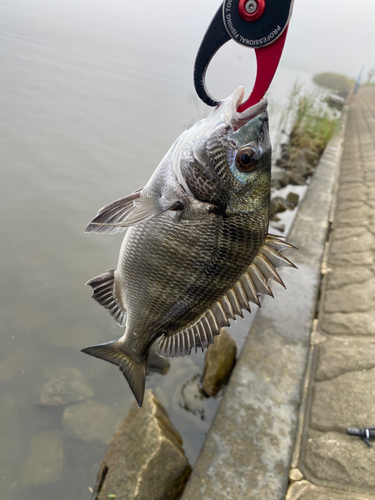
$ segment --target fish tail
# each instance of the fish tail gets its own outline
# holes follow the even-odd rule
[[[125,377],[137,401],[139,409],[141,408],[143,401],[145,388],[146,370],[147,366],[145,361],[141,359],[134,359],[124,348],[124,344],[119,340],[115,340],[113,341],[88,347],[80,351],[103,360],[105,360],[118,366]]]

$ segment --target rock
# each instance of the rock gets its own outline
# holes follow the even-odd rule
[[[283,187],[279,181],[272,179],[271,180],[271,188],[274,190],[278,190],[282,188]]]
[[[298,205],[299,200],[299,196],[298,194],[293,192],[289,192],[286,199],[293,207],[293,208]]]
[[[227,331],[223,329],[219,335],[215,337],[214,344],[210,345],[206,353],[204,370],[203,375],[203,390],[210,396],[215,396],[228,381],[234,366],[237,352],[237,348],[235,342]]]
[[[290,170],[293,174],[297,174],[303,178],[306,179],[313,173],[313,169],[311,165],[305,160],[301,159],[297,159],[293,161],[293,163],[289,166]]]
[[[355,490],[359,493],[362,492],[374,492],[375,484],[375,477],[374,473],[375,465],[375,454],[370,452],[364,442],[357,438],[333,432],[323,433],[310,430],[307,436],[306,449],[304,459],[304,470],[306,478],[322,486]],[[350,496],[350,500],[356,497]]]
[[[275,196],[277,197],[272,198],[270,204],[270,215],[271,217],[278,213],[280,213],[292,208],[291,204],[281,197],[279,196]]]
[[[285,230],[285,224],[281,223],[276,223],[272,221],[271,221],[270,225],[272,228],[281,232],[284,232]]]
[[[293,171],[289,173],[289,176],[288,183],[294,185],[304,185],[306,184],[306,180],[299,172]]]
[[[135,403],[123,421],[118,431],[113,438],[98,474],[94,498],[98,500],[108,500],[111,494],[117,500],[175,500],[182,492],[191,472],[191,468],[183,451],[181,436],[171,423],[165,410],[151,390],[146,390],[143,406],[140,411]]]
[[[375,342],[364,342],[353,340],[341,341],[343,340],[326,339],[328,340],[319,346],[318,357],[315,379],[319,381],[328,380],[348,372],[367,370],[371,369],[375,367]]]
[[[375,412],[375,368],[368,370],[349,372],[332,379],[315,383],[313,395],[310,424],[312,428],[323,431],[334,430],[345,432],[347,427],[355,427],[359,428],[370,425],[373,420]]]
[[[46,485],[58,481],[62,477],[64,461],[64,456],[62,440],[62,436],[60,432],[45,432],[34,436],[29,447],[29,455],[24,465],[24,477],[26,482],[36,485]]]
[[[116,431],[120,423],[120,419],[116,413],[108,406],[94,401],[85,401],[68,407],[64,411],[62,419],[62,423],[66,435],[82,439],[86,441],[96,440],[102,443],[109,443],[113,435]]]
[[[203,403],[204,399],[204,395],[198,385],[200,376],[198,373],[182,385],[180,393],[179,402],[179,406],[188,412],[192,413],[194,415],[198,415],[204,420],[204,407]]]
[[[291,469],[289,473],[289,477],[290,481],[300,481],[303,479],[303,475],[301,471],[297,468],[293,468],[295,469]]]
[[[279,168],[286,169],[288,166],[289,162],[289,158],[287,157],[281,157],[276,160],[275,165]]]
[[[70,367],[64,367],[57,370],[47,383],[43,386],[39,400],[39,404],[50,406],[64,405],[67,404],[80,401],[87,398],[90,398],[93,394],[92,388],[90,386],[85,380],[81,372],[74,368]]]
[[[318,152],[313,150],[309,148],[303,148],[299,151],[299,155],[305,159],[309,164],[314,165],[318,162],[320,156]]]
[[[154,372],[162,374],[166,374],[169,370],[170,366],[170,361],[166,358],[159,356],[155,351],[155,344],[153,344],[150,350],[150,352],[148,362],[148,371],[150,372]]]

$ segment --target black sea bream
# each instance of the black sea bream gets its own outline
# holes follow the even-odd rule
[[[291,246],[278,236],[268,235],[271,169],[271,149],[265,99],[242,113],[236,111],[244,96],[241,86],[228,98],[220,103],[206,119],[200,121],[178,138],[143,189],[137,191],[102,208],[86,228],[86,232],[113,234],[126,230],[117,267],[88,281],[94,292],[93,298],[106,308],[120,325],[125,327],[125,334],[118,340],[86,348],[83,352],[118,365],[126,378],[140,407],[144,396],[147,361],[151,345],[155,342],[156,352],[162,356],[171,357],[188,355],[197,344],[206,349],[221,329],[244,310],[250,310],[249,303],[259,304],[259,294],[272,294],[267,282],[272,278],[283,284],[275,269],[284,265],[294,266],[279,251]]]

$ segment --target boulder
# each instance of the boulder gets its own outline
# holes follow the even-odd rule
[[[288,201],[283,198],[279,196],[275,196],[277,197],[272,198],[270,204],[270,215],[271,217],[277,214],[277,213],[281,213],[289,209],[295,208]]]
[[[289,173],[289,176],[288,183],[292,185],[304,185],[306,184],[306,180],[299,172],[293,171]]]
[[[65,435],[79,438],[85,441],[98,441],[102,443],[109,443],[114,433],[117,429],[120,423],[120,419],[116,413],[107,405],[92,401],[86,401],[67,407],[64,412],[62,419],[62,424],[64,429]]]
[[[281,232],[284,232],[285,230],[285,224],[280,222],[275,222],[271,221],[270,224],[271,228],[277,230]]]
[[[57,481],[61,478],[63,473],[64,457],[62,440],[62,436],[60,432],[46,432],[34,436],[29,447],[29,455],[24,465],[24,476],[26,483],[30,483],[36,485],[46,485]]]
[[[203,375],[203,391],[210,396],[215,396],[219,391],[228,381],[234,366],[237,352],[237,348],[235,342],[227,331],[223,329],[219,335],[215,337],[214,344],[210,345],[206,353],[204,370]]]
[[[299,201],[299,196],[298,194],[293,192],[289,192],[286,199],[293,207],[297,206]]]
[[[191,472],[191,468],[183,451],[181,436],[171,423],[165,410],[150,388],[145,393],[144,404],[139,410],[135,402],[111,442],[110,446],[99,471],[93,497],[94,500],[106,500],[111,497],[120,500],[173,500],[180,497]]]
[[[58,369],[56,373],[46,382],[41,391],[39,399],[39,404],[50,406],[65,405],[71,403],[80,401],[89,398],[93,395],[93,391],[90,385],[85,380],[81,372],[74,368],[70,367],[63,367]]]

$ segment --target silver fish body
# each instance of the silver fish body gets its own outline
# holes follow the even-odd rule
[[[258,294],[264,293],[272,294],[267,282],[272,278],[283,284],[275,269],[283,265],[293,265],[279,252],[290,245],[278,238],[267,235],[269,215],[271,156],[266,103],[262,102],[241,114],[236,111],[243,95],[242,87],[214,109],[210,116],[181,135],[164,158],[144,188],[103,208],[87,227],[86,231],[112,235],[126,229],[117,267],[89,281],[94,291],[93,297],[108,310],[120,325],[125,325],[125,333],[119,340],[83,349],[86,353],[117,364],[125,375],[140,407],[143,400],[148,353],[152,344],[156,341],[156,351],[163,356],[178,356],[190,354],[192,348],[198,344],[206,349],[223,326],[229,326],[229,320],[241,315],[243,309],[250,310],[249,302],[259,303]]]

